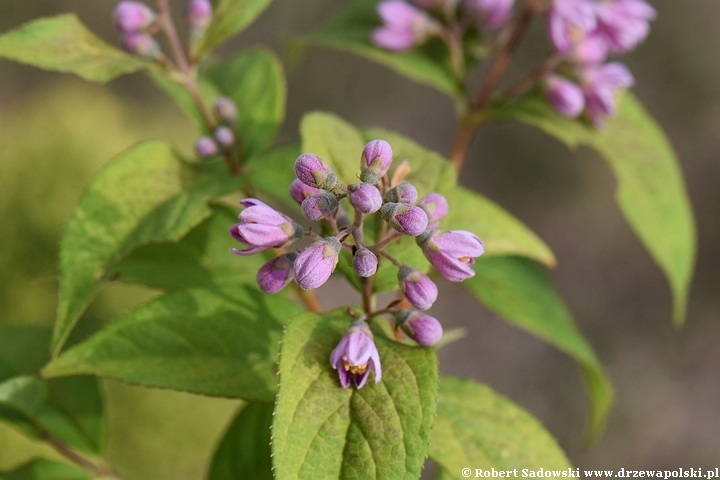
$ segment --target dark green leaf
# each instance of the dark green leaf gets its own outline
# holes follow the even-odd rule
[[[240,245],[228,234],[228,227],[238,222],[237,213],[226,207],[216,205],[211,207],[213,214],[176,243],[172,242],[145,245],[137,249],[115,266],[109,269],[106,276],[130,283],[139,283],[154,287],[169,289],[231,285],[254,284],[258,269],[272,257],[263,254],[241,257],[230,254],[229,249]]]
[[[269,194],[299,212],[299,205],[289,196],[289,186],[295,178],[293,167],[295,160],[300,154],[300,145],[294,144],[277,146],[249,159],[246,170],[249,183],[259,190]]]
[[[284,119],[287,88],[281,63],[271,51],[261,48],[257,48],[246,51],[236,58],[219,64],[204,73],[204,77],[217,88],[218,92],[233,99],[239,110],[236,132],[242,140],[244,157],[249,158],[271,143],[277,131]]]
[[[270,445],[273,405],[251,403],[243,407],[225,434],[214,456],[210,469],[209,480],[273,480]]]
[[[554,287],[545,269],[531,260],[520,257],[482,257],[475,264],[476,276],[461,283],[490,309],[509,322],[549,342],[573,358],[580,364],[589,392],[590,405],[585,436],[589,439],[595,438],[602,430],[609,410],[613,402],[613,391],[598,359],[590,346],[575,325],[569,312]]]
[[[200,43],[199,52],[206,53],[223,43],[236,34],[249,24],[270,4],[271,0],[215,0],[213,21]]]
[[[50,360],[48,350],[52,330],[43,327],[7,325],[0,327],[0,417],[15,424],[27,433],[42,439],[44,431],[50,432],[75,448],[88,453],[97,454],[103,451],[105,442],[105,424],[103,400],[98,381],[95,377],[72,377],[60,379],[41,380],[33,376]]]
[[[183,290],[169,293],[141,307],[118,320],[83,343],[68,350],[44,369],[43,374],[50,377],[85,373],[109,377],[153,387],[168,388],[216,396],[236,397],[264,402],[272,402],[275,397],[277,379],[273,371],[283,324],[291,317],[301,311],[300,307],[282,297],[267,295],[252,287],[226,287],[224,288]]]
[[[375,384],[372,375],[363,389],[341,388],[337,374],[329,364],[330,353],[341,339],[351,320],[342,310],[320,314],[307,313],[293,319],[287,328],[282,343],[280,359],[280,386],[273,426],[273,458],[275,475],[278,480],[334,478],[353,479],[385,479],[418,478],[424,461],[436,407],[437,383],[437,361],[433,349],[401,345],[375,336],[382,366],[382,382]]]
[[[212,161],[194,166],[186,163],[179,158],[168,145],[158,142],[147,142],[133,147],[119,156],[104,169],[86,190],[68,223],[60,248],[61,283],[58,314],[53,339],[53,352],[58,353],[81,314],[99,289],[104,271],[138,246],[153,242],[180,240],[188,231],[209,216],[211,212],[206,203],[208,199],[233,191],[241,185],[240,179],[223,172],[225,166]]]
[[[517,476],[522,476],[522,469],[564,470],[569,473],[570,463],[555,440],[533,416],[517,405],[493,391],[488,387],[470,380],[463,380],[450,377],[442,377],[440,383],[439,407],[433,430],[429,456],[453,478],[459,478],[464,467],[503,470],[518,469]]]
[[[73,73],[87,80],[104,83],[118,76],[146,68],[148,64],[105,43],[84,26],[74,14],[66,14],[54,17],[37,19],[0,36],[0,57],[16,61],[44,69]]]
[[[580,122],[559,115],[545,101],[534,97],[496,110],[495,115],[497,119],[514,119],[533,125],[554,136],[571,148],[585,145],[597,150],[609,164],[618,180],[616,199],[624,215],[652,256],[667,276],[674,298],[673,318],[677,326],[684,322],[688,291],[695,257],[696,241],[693,215],[676,154],[661,129],[633,96],[627,92],[620,100],[618,114],[609,121],[606,129],[601,131]]]
[[[447,49],[438,42],[433,41],[420,48],[414,48],[408,52],[398,53],[389,52],[373,45],[370,38],[373,29],[380,26],[380,19],[376,11],[377,0],[361,0],[355,2],[318,32],[307,39],[302,41],[352,52],[384,65],[415,81],[432,87],[456,99],[462,98],[464,93],[455,80],[449,67]]]
[[[86,472],[72,465],[60,462],[37,458],[13,469],[13,470],[0,472],[0,480],[91,480],[93,477]]]

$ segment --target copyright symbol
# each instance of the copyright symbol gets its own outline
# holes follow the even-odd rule
[[[466,468],[462,469],[462,473],[461,471],[463,477],[470,477],[472,472],[470,468]]]

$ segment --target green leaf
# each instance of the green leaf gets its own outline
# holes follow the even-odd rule
[[[205,134],[212,134],[208,128],[204,118],[191,94],[187,90],[180,80],[177,81],[169,76],[165,71],[159,68],[148,68],[148,74],[155,84],[160,88],[176,102],[178,106],[190,116],[197,124]],[[197,81],[200,94],[206,105],[212,105],[220,94],[217,90],[217,87],[203,76],[199,75]]]
[[[44,368],[43,374],[48,377],[82,374],[90,374],[113,378],[152,387],[168,388],[215,396],[236,397],[269,403],[274,400],[277,380],[273,370],[276,360],[283,325],[286,320],[300,312],[302,308],[282,297],[272,297],[250,287],[227,287],[223,288],[182,290],[169,293],[139,308],[113,323],[83,343],[70,349]]]
[[[60,264],[61,278],[58,314],[53,339],[53,352],[57,354],[80,316],[99,289],[104,271],[138,246],[153,242],[180,240],[187,232],[212,213],[206,204],[207,200],[239,188],[242,180],[224,173],[224,165],[214,162],[191,165],[181,160],[168,145],[160,142],[147,142],[131,148],[112,161],[87,188],[68,223],[60,247]]]
[[[566,470],[572,466],[550,433],[528,412],[486,386],[472,381],[442,376],[440,384],[439,406],[433,430],[429,454],[434,461],[454,478],[459,477],[464,467],[503,470],[518,469],[517,476],[522,476],[522,469]]]
[[[440,192],[446,196],[450,207],[448,215],[441,221],[441,228],[449,230],[467,230],[476,234],[484,243],[487,256],[502,255],[518,255],[530,258],[551,267],[556,265],[555,256],[548,246],[530,229],[504,209],[485,197],[458,185],[453,190]]]
[[[60,379],[42,380],[34,376],[49,359],[48,348],[51,336],[51,329],[42,327],[5,325],[0,327],[0,418],[13,423],[27,433],[38,438],[43,438],[43,431],[50,432],[72,446],[87,453],[98,454],[104,450],[105,436],[104,404],[98,381],[95,377],[72,377]]]
[[[213,480],[273,480],[270,445],[273,405],[250,403],[243,407],[226,432],[213,458],[208,479]]]
[[[0,472],[0,480],[90,480],[93,478],[90,474],[72,465],[60,462],[40,458],[36,458],[12,470]]]
[[[461,283],[485,305],[504,319],[550,343],[576,360],[580,365],[588,390],[590,405],[586,430],[586,438],[590,440],[600,435],[613,400],[612,387],[601,365],[592,348],[575,325],[571,315],[554,287],[545,269],[531,260],[519,257],[481,257],[474,265],[476,276]]]
[[[203,54],[220,45],[239,32],[253,21],[270,4],[271,0],[216,0],[214,7],[213,21],[204,36],[200,41],[199,53]]]
[[[297,143],[276,146],[250,158],[246,166],[246,174],[248,178],[248,182],[258,189],[281,201],[286,205],[300,212],[299,205],[290,197],[289,186],[295,178],[293,167],[296,159],[300,154],[300,147]]]
[[[685,188],[681,170],[675,152],[661,129],[631,93],[625,93],[620,100],[618,114],[609,121],[605,130],[600,131],[588,125],[559,115],[543,100],[535,97],[497,109],[494,116],[499,119],[514,119],[536,126],[572,148],[583,145],[595,149],[608,162],[618,181],[616,199],[625,217],[668,279],[674,297],[673,320],[678,327],[684,323],[688,292],[696,251],[696,240],[693,214]]]
[[[202,75],[216,87],[219,93],[233,99],[238,108],[238,119],[236,131],[243,144],[244,157],[249,158],[270,144],[284,119],[287,87],[281,62],[271,51],[263,48],[257,48],[246,51],[234,59],[218,64]]]
[[[273,456],[275,477],[279,480],[332,478],[355,479],[415,479],[419,477],[425,456],[436,407],[437,389],[437,360],[433,349],[406,346],[375,336],[382,366],[382,382],[375,384],[372,376],[362,389],[341,388],[337,374],[329,364],[330,353],[341,339],[351,320],[344,311],[337,310],[320,314],[306,313],[293,319],[287,328],[282,343],[280,359],[280,385],[273,426]]]
[[[0,57],[48,70],[73,73],[87,80],[104,83],[119,76],[146,68],[149,64],[109,45],[100,39],[84,26],[74,14],[65,14],[54,17],[37,19],[0,36]]]
[[[446,48],[438,41],[432,41],[425,45],[402,53],[389,52],[373,45],[370,39],[372,30],[380,25],[380,19],[376,11],[377,0],[361,0],[356,2],[326,25],[322,30],[300,42],[321,45],[354,53],[386,66],[416,82],[432,87],[455,99],[463,99],[464,92],[454,79],[450,67]]]
[[[228,228],[238,221],[236,212],[224,206],[215,205],[211,207],[212,215],[192,230],[178,242],[170,242],[146,245],[138,248],[118,264],[107,271],[106,278],[115,278],[128,283],[137,283],[165,289],[255,284],[256,272],[272,256],[261,254],[243,257],[236,256],[229,253],[230,248],[237,246],[237,242],[228,234]]]
[[[47,382],[31,376],[19,376],[0,382],[0,418],[14,424],[26,433],[40,439],[45,439],[45,432],[51,433],[69,445],[87,453],[98,454],[103,450],[105,437],[102,400],[98,388],[97,379],[90,377],[77,377]]]

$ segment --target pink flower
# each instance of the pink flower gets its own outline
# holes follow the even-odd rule
[[[476,275],[471,266],[475,262],[475,258],[481,256],[484,252],[484,246],[481,240],[471,232],[459,230],[444,231],[438,230],[431,232],[426,232],[417,238],[416,241],[431,264],[449,281],[460,282]]]
[[[430,308],[436,300],[438,295],[438,289],[434,282],[427,276],[419,271],[407,266],[404,266],[399,269],[398,278],[400,289],[414,307],[420,310],[426,310]]]
[[[614,62],[603,65],[587,67],[581,74],[581,83],[587,106],[587,114],[592,123],[599,128],[603,128],[605,124],[605,118],[616,114],[617,108],[616,98],[619,91],[631,87],[634,82],[634,78],[625,65],[618,62]]]
[[[426,346],[430,346],[435,344],[442,338],[443,332],[442,326],[436,318],[421,312],[405,310],[401,310],[396,314],[395,319],[397,325],[411,338],[421,345]]]
[[[421,234],[426,230],[428,223],[428,217],[424,210],[419,207],[402,203],[386,203],[381,210],[381,214],[384,220],[393,228],[397,231],[405,235],[412,236],[417,236]]]
[[[583,92],[580,86],[558,75],[551,74],[547,76],[544,82],[544,89],[546,98],[555,109],[563,115],[572,118],[579,116],[585,108],[585,100]]]
[[[573,49],[584,37],[596,27],[597,23],[595,13],[596,4],[588,0],[555,0],[553,7],[550,10],[548,16],[548,27],[550,39],[559,53],[565,54],[569,54]]]
[[[438,32],[440,28],[439,24],[425,12],[401,0],[389,0],[378,3],[377,10],[383,22],[383,26],[376,29],[372,33],[372,41],[377,45],[383,48],[394,51],[401,51],[409,49],[415,44]]]
[[[633,49],[648,36],[650,28],[649,22],[656,18],[656,11],[644,0],[603,0],[598,3],[597,9],[598,31],[602,34],[611,53],[624,53]]]
[[[124,1],[117,4],[112,13],[112,20],[118,30],[125,33],[131,33],[146,29],[154,22],[157,16],[153,10],[148,6],[142,3],[131,1]]]
[[[268,262],[259,269],[256,278],[259,287],[266,293],[270,294],[279,292],[293,280],[294,276],[293,267],[293,263],[298,254],[291,253],[276,257]]]
[[[373,336],[365,320],[358,320],[349,328],[335,349],[331,352],[330,361],[332,367],[338,371],[340,382],[344,388],[348,388],[352,381],[358,389],[363,387],[367,380],[371,370],[375,372],[375,383],[380,382],[382,375],[379,354],[373,340]]]
[[[361,158],[361,163],[360,168],[361,172],[360,181],[376,185],[388,170],[393,160],[393,154],[392,149],[389,143],[383,140],[371,140],[364,148]]]
[[[303,229],[292,220],[257,199],[249,198],[238,202],[246,208],[238,215],[241,222],[232,226],[229,230],[230,234],[237,240],[247,245],[249,248],[242,250],[232,248],[231,252],[238,255],[250,255],[267,250],[271,248],[284,246],[303,236]]]

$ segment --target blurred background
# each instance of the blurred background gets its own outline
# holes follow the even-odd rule
[[[586,405],[581,377],[571,359],[482,309],[465,291],[443,283],[435,313],[447,328],[464,326],[469,336],[439,352],[442,373],[475,378],[487,383],[534,413],[558,439],[574,464],[582,468],[625,469],[715,468],[720,465],[720,171],[720,29],[720,3],[716,0],[653,0],[659,14],[648,40],[624,59],[636,76],[635,92],[666,131],[679,154],[697,221],[699,249],[686,326],[680,331],[671,326],[669,289],[663,276],[624,221],[613,199],[615,181],[609,169],[595,153],[585,149],[572,153],[540,132],[514,123],[486,126],[474,142],[460,182],[482,192],[524,221],[550,245],[559,260],[553,276],[581,328],[605,365],[618,393],[605,435],[588,450],[580,445]],[[88,180],[117,153],[142,139],[159,138],[173,142],[188,153],[197,134],[189,120],[140,73],[121,78],[103,87],[66,75],[44,72],[0,59],[0,322],[51,325],[55,314],[58,242],[64,225]],[[353,124],[392,128],[446,155],[456,128],[451,102],[429,88],[415,85],[382,67],[349,54],[314,48],[294,60],[287,55],[288,40],[316,29],[352,0],[276,0],[255,24],[220,51],[225,57],[257,43],[268,44],[286,60],[289,89],[288,115],[280,137],[284,140],[296,139],[298,121],[305,112],[317,109],[335,112]],[[109,456],[130,480],[200,479],[204,474],[214,447],[241,402],[143,388],[105,381],[109,423]],[[0,0],[0,33],[39,16],[72,11],[108,42],[120,43],[109,21],[113,0]],[[137,287],[113,285],[101,294],[82,323],[86,326],[113,319],[157,293]],[[18,434],[0,422],[0,469],[11,467],[37,454],[58,457],[49,449]],[[507,80],[533,66],[546,47],[542,23],[536,21]],[[322,293],[328,302],[337,291]]]

